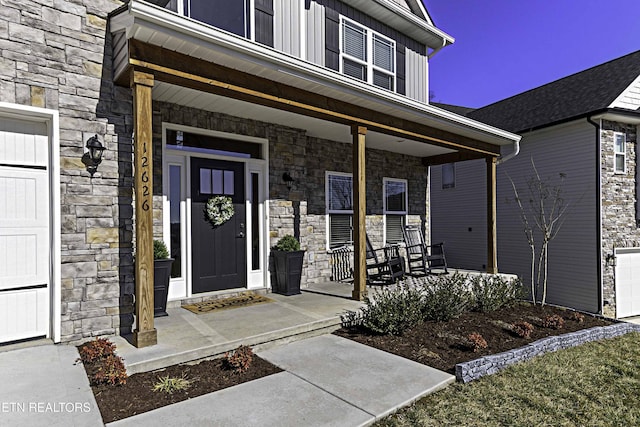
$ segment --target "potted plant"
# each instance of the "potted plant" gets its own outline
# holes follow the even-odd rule
[[[273,292],[285,295],[291,295],[300,294],[300,285],[305,251],[300,249],[300,245],[298,241],[294,236],[286,235],[272,248],[276,273],[276,280],[272,287]]]
[[[168,295],[168,290],[172,263],[175,259],[169,258],[169,253],[164,242],[160,240],[153,240],[154,258],[154,317],[159,317],[168,316],[166,310]]]

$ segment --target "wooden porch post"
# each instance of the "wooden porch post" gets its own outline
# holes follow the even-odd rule
[[[135,269],[135,305],[136,327],[133,334],[134,345],[139,348],[157,344],[157,332],[154,326],[154,277],[152,201],[153,183],[152,128],[152,88],[154,84],[154,75],[137,71],[133,71],[131,78],[131,86],[133,90],[134,129],[135,201],[135,220],[136,242]]]
[[[487,263],[487,273],[495,274],[498,272],[497,261],[497,243],[496,220],[496,172],[497,158],[492,156],[486,157],[487,169],[487,226],[488,230],[487,239],[488,248]]]
[[[351,130],[352,134],[353,172],[353,229],[354,251],[354,285],[352,296],[353,300],[362,300],[366,293],[366,197],[365,152],[365,136],[367,131],[366,127],[353,125]]]

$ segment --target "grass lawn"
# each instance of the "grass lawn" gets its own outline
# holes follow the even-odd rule
[[[640,426],[640,333],[631,333],[618,338],[591,343],[538,357],[530,361],[512,366],[498,374],[486,377],[466,385],[457,383],[425,398],[376,424],[376,426],[440,426],[444,425],[469,426]]]

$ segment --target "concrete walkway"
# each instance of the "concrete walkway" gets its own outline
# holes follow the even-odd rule
[[[232,426],[335,426],[344,427],[368,425],[380,418],[454,381],[454,376],[400,357],[333,335],[323,335],[278,346],[258,353],[261,357],[283,368],[283,372],[178,403],[109,424],[108,426]],[[74,361],[80,356],[74,346],[46,344],[22,349],[0,352],[0,426],[76,426],[81,427],[102,426],[103,422],[82,366]]]
[[[282,368],[284,372],[135,416],[107,425],[115,427],[130,426],[134,427],[163,425],[172,426],[186,425],[201,426],[209,425],[224,426],[336,426],[343,427],[369,425],[378,419],[414,401],[455,381],[454,376],[403,358],[333,335],[323,335],[279,346],[259,353],[261,357]]]
[[[98,409],[82,364],[73,364],[79,356],[77,349],[73,346],[48,344],[10,351],[0,352],[0,426],[27,426],[32,427],[47,426],[76,426],[80,427],[103,426],[102,418]]]

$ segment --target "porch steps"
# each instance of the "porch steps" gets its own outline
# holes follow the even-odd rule
[[[123,356],[128,374],[157,370],[171,365],[198,361],[204,359],[220,357],[226,352],[236,349],[240,344],[252,347],[255,352],[266,350],[275,346],[325,334],[329,334],[341,327],[340,316],[331,318],[315,321],[269,332],[212,345],[206,345],[174,353],[166,354],[149,355],[149,357],[140,360],[132,355]],[[122,350],[117,352],[122,356]],[[158,344],[159,348],[163,344]]]

